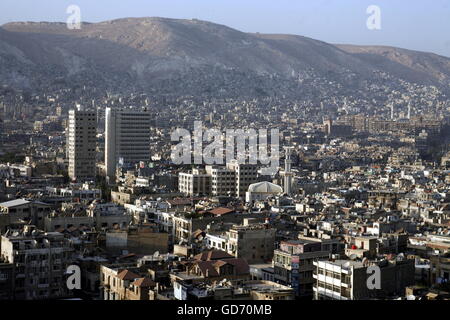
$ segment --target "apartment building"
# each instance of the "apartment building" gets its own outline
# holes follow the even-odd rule
[[[78,104],[76,108],[69,111],[67,148],[68,149],[67,153],[69,161],[69,168],[68,166],[69,177],[74,181],[94,180],[96,176],[96,134],[97,126],[96,111],[88,111]]]
[[[6,227],[10,224],[21,223],[21,222],[30,223],[37,226],[37,228],[42,229],[44,228],[44,218],[51,212],[52,206],[48,204],[42,202],[23,199],[17,199],[1,203],[0,204],[0,213],[3,217],[0,221],[0,231],[6,231]]]
[[[228,252],[238,258],[243,258],[250,264],[261,263],[271,261],[273,256],[276,231],[276,229],[272,228],[267,224],[252,224],[244,226],[234,225],[227,233],[228,242],[227,247]]]
[[[206,170],[207,174],[211,177],[211,196],[227,196],[231,197],[236,195],[236,180],[235,171],[222,166],[206,166]]]
[[[250,164],[239,164],[238,160],[233,160],[227,163],[227,168],[235,172],[235,197],[239,197],[244,199],[247,191],[248,191],[250,185],[257,182],[258,170],[258,166]]]
[[[182,173],[184,172],[179,173],[179,184],[178,184],[180,192],[187,196],[208,195],[211,193],[211,176],[207,174],[205,170],[193,169],[192,171],[187,173]]]
[[[3,258],[0,257],[0,301],[3,300],[12,300],[14,295],[13,289],[14,285],[14,264],[10,263],[5,263]]]
[[[279,248],[274,251],[273,261],[274,275],[274,280],[282,284],[291,285],[294,289],[298,297],[311,297],[313,294],[313,286],[314,282],[313,273],[315,268],[313,263],[318,260],[328,259],[331,253],[331,249],[328,244],[324,245],[320,240],[312,239],[301,239],[297,240],[281,241]]]
[[[430,257],[431,267],[432,272],[431,279],[432,283],[437,284],[448,283],[450,280],[450,252],[445,252],[447,253],[434,255]]]
[[[292,288],[278,284],[274,282],[262,280],[252,280],[248,281],[239,281],[239,284],[236,284],[231,281],[227,281],[216,286],[209,286],[207,287],[203,284],[190,284],[189,282],[185,281],[174,282],[174,297],[178,300],[263,300],[267,301],[288,300],[294,300],[295,296],[294,290]]]
[[[1,237],[1,256],[4,261],[13,265],[13,279],[12,290],[14,299],[23,300],[34,300],[64,298],[70,295],[66,286],[65,277],[67,268],[72,262],[71,254],[72,250],[70,243],[61,233],[45,233],[38,230],[32,225],[27,225],[21,230],[9,230],[6,234]]]
[[[133,217],[127,213],[124,207],[118,205],[113,203],[100,203],[94,202],[87,208],[87,216],[94,218],[95,223],[95,227],[99,230],[103,228],[112,228],[116,226],[123,228],[127,227],[130,223]]]
[[[314,288],[314,299],[319,300],[361,300],[383,298],[397,294],[402,296],[406,287],[413,284],[415,273],[414,260],[393,260],[371,261],[365,259],[362,261],[344,260],[325,261],[314,261],[315,270],[314,277],[315,281]],[[380,267],[381,277],[380,289],[369,289],[367,283],[368,277],[373,274],[367,270],[371,265]]]
[[[204,170],[198,169],[193,169],[192,171],[179,174],[179,191],[188,196],[200,195],[219,196],[239,197],[244,199],[250,185],[257,181],[258,168],[256,165],[244,164],[240,164],[235,160],[229,162],[226,166],[210,165],[206,166]]]
[[[151,157],[150,152],[150,123],[151,117],[148,107],[138,108],[130,107],[128,108],[106,108],[105,115],[105,155],[106,175],[110,182],[115,182],[116,167],[121,164],[135,164],[141,161],[149,161]]]
[[[191,260],[187,261],[184,265],[184,270],[175,270],[170,275],[171,281],[172,283],[177,282],[189,281],[191,283],[196,283],[205,282],[215,284],[225,279],[230,280],[250,280],[249,265],[244,259],[236,258],[224,251],[216,250],[212,250],[210,251],[205,251],[197,255]]]

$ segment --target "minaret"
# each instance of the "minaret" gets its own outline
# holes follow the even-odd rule
[[[291,163],[292,165],[291,155],[293,148],[294,147],[285,147],[285,161],[284,180],[284,193],[288,195],[291,195],[292,189],[292,177],[293,175],[291,171]]]
[[[390,105],[391,109],[391,119],[393,122],[394,118],[394,105],[392,104]]]
[[[410,121],[411,117],[411,104],[409,101],[408,106],[408,113],[407,117]]]

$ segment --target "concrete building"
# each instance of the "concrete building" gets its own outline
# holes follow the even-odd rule
[[[139,227],[133,227],[126,230],[117,230],[106,233],[106,247],[109,252],[119,253],[125,251],[136,254],[152,255],[156,252],[164,254],[168,252],[168,233],[159,232],[152,227],[154,226],[143,226]]]
[[[204,195],[209,195],[211,192],[211,176],[205,173],[206,171],[198,169],[193,169],[192,171],[187,173],[182,173],[184,172],[179,173],[179,191],[187,196]]]
[[[60,233],[46,233],[36,230],[34,226],[28,225],[21,230],[11,230],[1,237],[1,256],[4,262],[13,264],[13,298],[19,300],[29,300],[62,298],[70,296],[64,279],[67,268],[72,262],[71,254],[72,249],[67,239]]]
[[[157,285],[153,280],[146,276],[141,275],[140,270],[134,265],[120,265],[116,266],[112,265],[104,265],[100,267],[100,278],[101,296],[102,300],[149,300],[149,291]]]
[[[149,161],[151,157],[150,152],[150,123],[151,117],[148,108],[131,108],[106,108],[105,115],[105,155],[106,175],[110,182],[115,182],[116,169],[119,163],[128,164],[134,164],[143,161]]]
[[[223,282],[215,286],[206,286],[202,283],[195,285],[189,283],[189,281],[177,281],[173,283],[174,291],[174,297],[178,300],[262,300],[270,301],[283,300],[294,300],[295,296],[294,290],[292,288],[269,281],[259,280],[251,280],[249,281],[240,281],[238,285],[230,281]]]
[[[64,188],[51,187],[47,187],[46,190],[50,196],[65,198],[71,201],[79,202],[83,202],[87,203],[96,200],[100,200],[102,196],[102,193],[100,189],[97,189],[87,183],[82,184],[84,185],[73,186]]]
[[[432,272],[431,277],[431,281],[435,284],[448,283],[450,280],[450,251],[444,254],[434,255],[430,257],[431,267]]]
[[[235,196],[236,190],[236,180],[235,171],[222,166],[206,166],[206,170],[207,174],[211,176],[211,196]]]
[[[214,250],[210,251],[205,251],[197,255],[191,260],[187,261],[185,265],[185,270],[179,271],[173,271],[170,276],[172,282],[179,282],[188,281],[194,284],[202,282],[206,282],[214,284],[219,282],[225,279],[230,280],[250,280],[249,265],[244,259],[236,258],[224,251]]]
[[[244,198],[249,187],[249,186],[257,181],[258,169],[258,165],[246,164],[240,164],[237,160],[233,160],[227,163],[227,168],[235,172],[235,196],[237,197]]]
[[[414,284],[415,269],[414,264],[414,260],[398,260],[391,261],[385,260],[373,262],[366,259],[363,261],[341,260],[329,261],[318,261],[314,262],[315,271],[314,276],[315,281],[314,290],[314,299],[319,300],[362,300],[380,298],[380,299],[397,294],[403,296],[407,286]],[[367,283],[368,277],[372,275],[372,272],[368,272],[368,268],[372,265],[380,267],[380,274],[381,278],[380,289],[369,289]]]
[[[273,256],[276,231],[277,230],[272,228],[267,224],[253,224],[245,226],[234,225],[227,233],[227,248],[228,252],[238,258],[243,258],[250,264],[266,262],[271,260]]]
[[[76,109],[70,110],[69,113],[67,148],[68,149],[67,153],[69,160],[69,165],[68,169],[70,178],[74,181],[94,180],[96,176],[96,124],[97,126],[96,112],[84,110],[83,106],[77,105]]]
[[[243,258],[250,264],[261,263],[271,261],[273,254],[276,230],[265,224],[253,224],[251,225],[234,225],[230,230],[223,234],[218,234],[208,233],[205,238],[206,246],[207,248],[212,249],[222,250],[238,258]]]
[[[23,199],[18,199],[9,201],[0,203],[0,215],[5,215],[0,218],[0,231],[6,231],[6,227],[10,224],[24,223],[30,223],[36,225],[40,229],[44,229],[44,218],[50,213],[51,209],[51,205],[42,202],[36,201],[31,201]]]
[[[221,196],[237,197],[244,198],[249,186],[257,181],[258,168],[256,165],[244,164],[239,164],[235,159],[225,166],[211,165],[206,166],[205,170],[195,169],[187,173],[179,173],[179,191],[184,194],[190,196],[198,195]]]
[[[0,301],[5,300],[12,300],[14,296],[14,290],[13,292],[14,284],[14,265],[11,263],[5,263],[3,258],[0,257]]]
[[[274,277],[275,281],[285,285],[291,285],[294,289],[298,297],[311,297],[313,294],[313,286],[314,280],[313,276],[314,266],[314,261],[324,259],[328,259],[331,253],[330,245],[324,245],[320,240],[312,239],[303,239],[299,240],[281,241],[280,248],[274,251],[273,261]]]
[[[116,227],[123,228],[127,227],[130,223],[132,219],[131,215],[130,215],[125,211],[124,207],[117,205],[113,203],[98,203],[94,202],[88,207],[87,212],[87,216],[94,218],[95,223],[95,227],[99,230],[103,228],[110,229]]]

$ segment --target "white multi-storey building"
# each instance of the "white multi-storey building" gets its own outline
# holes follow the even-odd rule
[[[106,108],[105,115],[106,128],[105,129],[105,155],[106,175],[110,181],[114,181],[117,166],[119,160],[129,164],[150,160],[150,114],[148,108],[138,108],[131,107],[127,108]]]
[[[189,196],[200,195],[209,195],[211,191],[211,177],[202,170],[197,169],[193,169],[192,172],[184,173],[183,172],[179,173],[179,191],[184,194]]]
[[[77,105],[76,109],[70,110],[69,115],[67,146],[67,153],[69,160],[69,177],[74,181],[94,180],[96,175],[96,111],[86,111],[82,106]]]
[[[258,169],[256,165],[246,164],[240,164],[236,161],[231,161],[226,166],[210,165],[206,166],[205,170],[195,169],[187,173],[179,173],[179,191],[184,194],[191,196],[197,195],[230,196],[244,198],[249,186],[257,181]]]

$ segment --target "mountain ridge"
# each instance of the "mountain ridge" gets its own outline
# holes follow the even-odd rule
[[[80,30],[69,30],[63,22],[12,22],[0,26],[0,84],[20,88],[39,88],[53,82],[52,76],[67,82],[89,80],[103,86],[115,89],[123,86],[125,81],[134,87],[155,92],[163,85],[177,81],[197,81],[192,77],[198,77],[200,86],[211,81],[212,94],[228,89],[232,82],[261,81],[261,87],[273,86],[273,79],[277,78],[295,91],[296,82],[304,84],[311,79],[319,79],[350,87],[366,81],[392,81],[396,79],[413,83],[438,86],[448,90],[450,86],[450,58],[430,53],[385,46],[364,46],[340,44],[331,44],[299,35],[247,33],[226,26],[206,21],[152,17],[148,18],[125,18],[94,23],[84,22]],[[253,91],[259,89],[249,83],[249,90]]]

